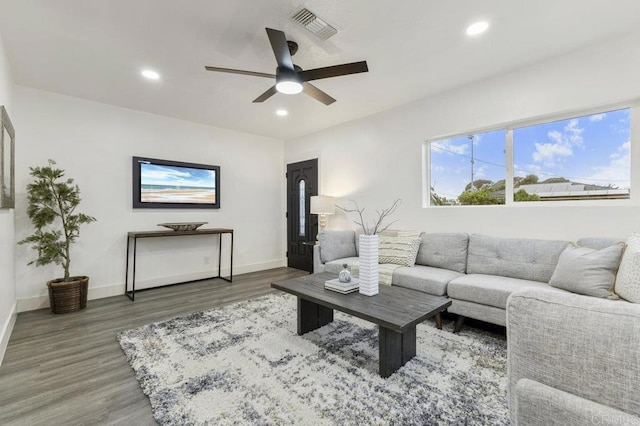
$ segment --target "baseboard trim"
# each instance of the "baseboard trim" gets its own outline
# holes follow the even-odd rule
[[[11,309],[9,317],[6,320],[3,326],[2,331],[0,335],[0,367],[3,361],[6,350],[8,346],[9,340],[15,324],[17,316],[17,300]]]
[[[211,277],[211,271],[200,272],[171,276],[159,277],[136,281],[136,289],[141,290],[147,287],[159,286],[181,282],[194,281]],[[90,280],[88,296],[88,300],[91,300],[115,296],[124,295],[124,282],[105,286],[93,287]],[[37,296],[18,299],[17,304],[17,313],[45,308],[49,308],[49,299],[47,294]],[[234,268],[234,275],[238,275],[246,273],[254,272],[286,266],[286,259],[280,259],[276,260],[253,264],[241,265]],[[222,268],[222,276],[229,276],[229,268]]]

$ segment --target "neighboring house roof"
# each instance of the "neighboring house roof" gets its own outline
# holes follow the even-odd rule
[[[630,189],[613,189],[606,187],[570,182],[561,182],[559,183],[535,184],[521,185],[514,190],[524,189],[527,193],[538,195],[542,200],[546,200],[595,199],[629,199]],[[587,187],[591,189],[584,189]]]

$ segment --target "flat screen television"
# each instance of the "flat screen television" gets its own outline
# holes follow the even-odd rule
[[[138,157],[133,157],[133,208],[194,208],[215,209],[220,208],[220,167],[218,166]]]

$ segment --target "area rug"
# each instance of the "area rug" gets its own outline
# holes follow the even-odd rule
[[[149,325],[119,333],[118,340],[145,394],[149,397],[155,419],[161,424],[218,425],[230,424],[371,425],[508,425],[506,389],[506,342],[504,337],[468,328],[459,334],[451,333],[451,323],[438,331],[430,320],[417,326],[417,355],[389,378],[383,379],[378,374],[378,326],[336,311],[333,323],[301,336],[296,335],[296,298],[285,294],[278,294]]]

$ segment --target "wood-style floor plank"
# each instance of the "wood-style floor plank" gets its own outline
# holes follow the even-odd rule
[[[0,371],[0,425],[94,425],[98,424],[123,425],[147,425],[156,424],[152,416],[149,400],[143,393],[116,339],[116,334],[120,331],[190,313],[209,309],[273,293],[270,283],[308,274],[291,268],[279,268],[236,276],[232,284],[218,279],[161,288],[137,293],[135,302],[131,302],[125,295],[89,301],[86,310],[62,315],[51,315],[48,310],[19,313]]]

